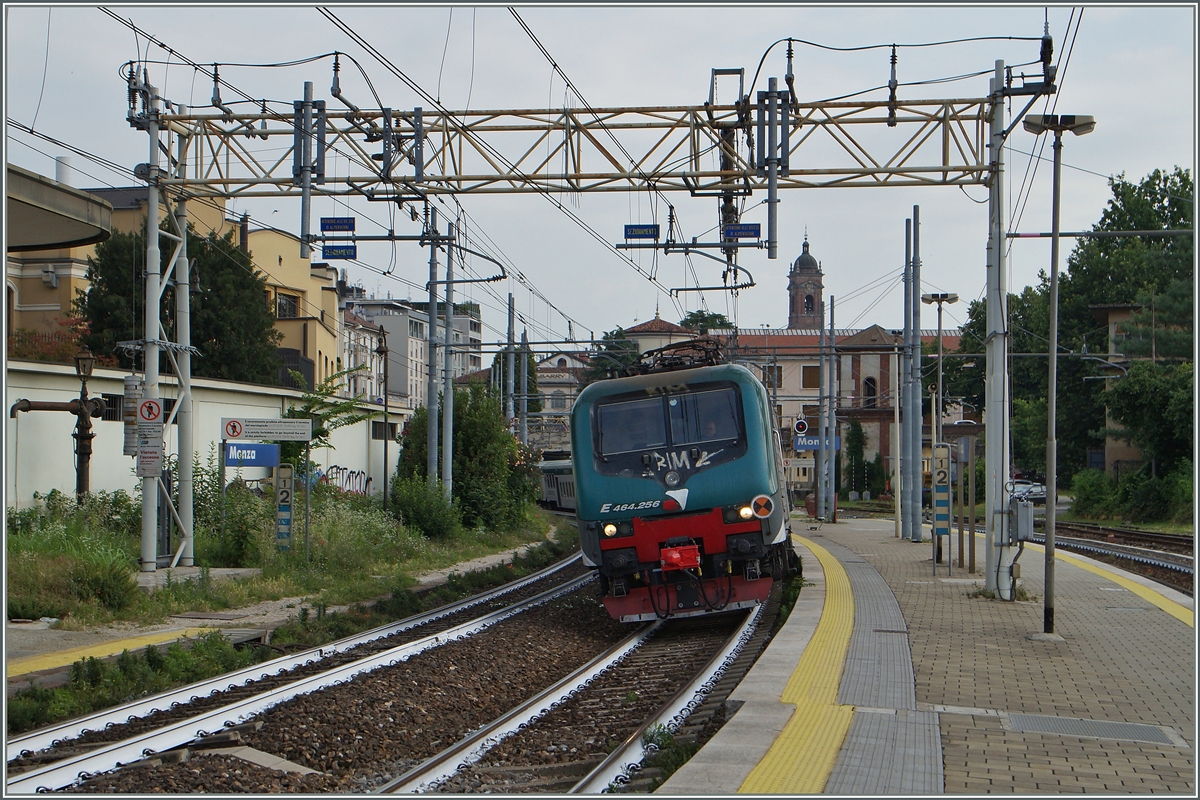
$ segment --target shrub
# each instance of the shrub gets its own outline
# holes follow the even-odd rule
[[[1180,523],[1189,523],[1193,521],[1194,505],[1194,483],[1193,466],[1190,459],[1183,459],[1175,471],[1166,478],[1166,486],[1172,521]]]
[[[69,583],[73,595],[78,599],[84,601],[94,600],[110,611],[119,611],[131,605],[137,596],[138,587],[133,568],[123,559],[77,559],[70,573]]]
[[[1117,514],[1115,498],[1116,488],[1113,479],[1103,471],[1095,469],[1085,469],[1076,474],[1071,484],[1073,497],[1072,512],[1080,517],[1107,518]]]
[[[1151,474],[1147,465],[1140,469],[1123,471],[1117,482],[1116,501],[1122,516],[1134,522],[1141,522],[1165,519],[1169,516],[1168,502],[1163,480]]]
[[[440,540],[452,538],[461,528],[458,509],[446,500],[440,482],[431,485],[419,477],[409,478],[397,477],[392,486],[391,497],[395,512],[403,524],[415,528],[429,538]]]

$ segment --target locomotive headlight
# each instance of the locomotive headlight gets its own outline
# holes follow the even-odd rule
[[[612,523],[606,523],[603,528],[603,532],[605,536],[610,537],[614,536],[617,531],[617,526]]]
[[[742,520],[750,520],[753,516],[753,510],[749,505],[743,506],[738,508],[738,514]]]
[[[672,487],[677,486],[680,482],[680,477],[677,471],[670,471],[665,476],[665,481],[667,485]]]

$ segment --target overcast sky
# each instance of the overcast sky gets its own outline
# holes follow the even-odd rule
[[[1120,174],[1136,181],[1155,169],[1194,168],[1196,147],[1196,15],[1194,6],[979,7],[927,6],[617,6],[593,7],[516,6],[519,15],[592,107],[700,105],[707,99],[711,69],[744,67],[748,82],[771,44],[786,37],[838,48],[988,37],[1040,37],[1047,18],[1060,70],[1059,93],[1030,111],[1095,115],[1095,133],[1065,139],[1061,218],[1062,231],[1090,229],[1110,196],[1107,177]],[[739,260],[757,282],[734,302],[723,292],[704,293],[707,308],[734,317],[741,327],[787,326],[787,272],[806,235],[825,272],[826,298],[837,298],[837,327],[901,326],[905,220],[920,206],[923,290],[980,298],[985,288],[987,192],[973,188],[810,189],[781,192],[779,258],[769,261],[765,250],[746,250]],[[554,308],[515,281],[458,289],[483,305],[485,340],[497,340],[505,328],[502,298],[511,290],[533,341],[566,336],[569,316],[578,338],[652,319],[658,306],[670,322],[701,305],[700,295],[686,292],[674,300],[540,196],[461,196],[477,241],[487,240]],[[129,169],[147,159],[147,135],[128,127],[122,63],[140,58],[163,61],[168,54],[95,7],[5,5],[5,118]],[[108,7],[175,50],[174,66],[151,65],[151,78],[170,101],[204,108],[212,94],[211,80],[178,62],[221,63],[220,76],[252,97],[291,102],[309,80],[331,109],[341,107],[330,95],[331,59],[275,70],[233,65],[287,62],[341,50],[361,62],[386,105],[402,110],[423,102],[313,6],[134,6]],[[332,12],[449,110],[580,106],[506,6],[410,7],[329,5]],[[900,99],[983,97],[996,60],[1015,65],[1038,60],[1037,41],[992,40],[899,50]],[[887,84],[890,69],[887,49],[839,52],[797,43],[794,80],[802,103],[847,95]],[[1051,149],[1034,174],[1029,163],[1041,144],[1018,126],[1008,142],[1006,186],[1008,227],[1022,231],[1050,231]],[[612,245],[621,241],[623,224],[648,221],[655,210],[645,195],[582,194],[562,202]],[[382,296],[423,298],[429,252],[409,242],[396,246],[394,279],[351,264],[349,279]],[[667,287],[684,286],[693,267],[703,286],[720,283],[720,263],[644,253],[635,258]],[[65,148],[7,126],[6,157],[9,162],[53,177],[55,156],[69,155]],[[1023,240],[1010,245],[1010,291],[1018,292],[1049,268],[1049,241]],[[712,242],[718,218],[716,199],[671,195],[685,235]],[[300,200],[239,201],[231,210],[299,234]],[[132,185],[132,179],[73,154],[76,187]],[[359,107],[374,107],[370,91],[356,70],[343,62],[341,88]],[[786,71],[786,49],[779,45],[767,55],[756,90]],[[379,232],[365,218],[386,222],[379,204],[351,203],[361,232]],[[384,245],[360,245],[360,260],[387,269],[393,253]],[[765,192],[750,200],[742,221],[766,223]],[[313,217],[350,213],[328,198],[315,200]],[[946,327],[965,321],[966,303],[947,308]],[[988,72],[950,83],[905,87],[907,83]],[[417,234],[417,225],[401,220],[396,233]],[[935,313],[925,310],[921,326],[935,327]],[[491,265],[476,260],[473,269],[490,275]],[[1062,267],[1074,242],[1065,240]]]

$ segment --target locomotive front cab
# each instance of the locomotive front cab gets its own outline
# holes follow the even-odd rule
[[[749,371],[731,364],[609,381],[587,387],[575,405],[573,425],[581,538],[587,560],[598,565],[605,604],[614,618],[633,621],[746,607],[766,599],[772,575],[779,572],[779,543],[786,539],[786,512],[765,391]]]

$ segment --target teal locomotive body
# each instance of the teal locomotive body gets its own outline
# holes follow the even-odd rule
[[[746,367],[731,364],[715,364],[599,381],[583,389],[572,408],[571,430],[578,520],[585,562],[599,572],[604,604],[612,617],[629,622],[744,608],[766,600],[772,581],[795,569],[779,439],[765,388]]]

